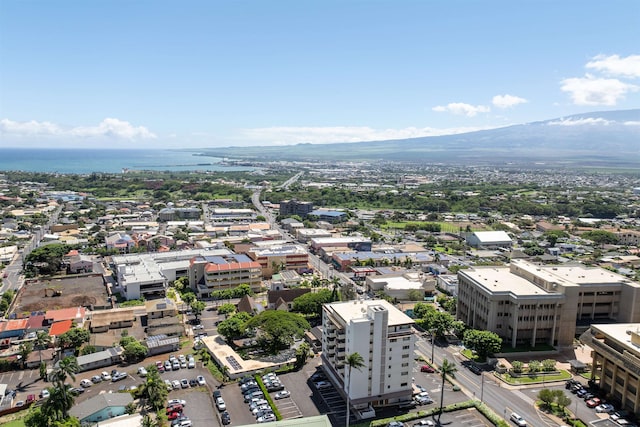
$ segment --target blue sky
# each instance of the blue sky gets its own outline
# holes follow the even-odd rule
[[[461,132],[554,118],[589,111],[638,108],[640,104],[640,0],[599,1],[493,1],[487,0],[303,1],[159,1],[42,1],[4,0],[0,2],[0,146],[115,148],[161,148],[342,142],[390,139]]]

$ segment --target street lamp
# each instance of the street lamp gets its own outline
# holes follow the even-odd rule
[[[434,330],[431,330],[431,345],[432,343],[431,350],[431,363],[434,363],[434,345],[435,341]]]

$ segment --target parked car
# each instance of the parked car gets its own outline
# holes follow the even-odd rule
[[[182,404],[178,403],[173,403],[175,404],[171,404],[166,407],[166,411],[167,413],[171,412],[175,412],[177,411],[182,412],[184,408],[184,407]]]
[[[286,398],[290,397],[290,392],[287,390],[283,390],[278,392],[273,397],[277,400]]]
[[[29,404],[35,401],[36,399],[36,398],[35,394],[30,394],[27,396],[26,403]]]
[[[187,368],[190,369],[196,368],[195,367],[195,361],[194,359],[190,359],[187,364]]]
[[[163,362],[159,361],[156,361],[155,364],[159,372],[164,372],[165,370],[165,368]]]
[[[428,365],[422,365],[420,369],[421,372],[431,373],[435,373],[435,369],[432,367]]]
[[[94,384],[93,383],[91,380],[87,379],[83,379],[82,381],[81,379],[80,385],[81,387],[86,388],[90,387]]]
[[[612,404],[608,403],[604,403],[599,405],[595,408],[596,412],[601,413],[608,413],[614,411],[615,407]]]
[[[316,388],[320,390],[323,389],[329,388],[331,387],[331,383],[327,381],[319,381],[315,383]]]
[[[196,382],[197,380],[198,385],[202,386],[206,385],[206,381],[204,377],[201,375],[200,375],[196,377]]]
[[[399,421],[392,421],[387,424],[387,427],[405,427],[405,424]]]
[[[69,389],[69,392],[74,395],[76,396],[85,392],[85,389],[81,387],[76,387]]]
[[[186,406],[186,401],[181,399],[169,399],[167,405],[168,407],[174,405],[182,405],[183,407]]]
[[[110,374],[106,371],[103,371],[101,374],[102,380],[105,381],[110,381],[112,378]]]
[[[128,374],[125,372],[116,372],[114,376],[113,374],[112,381],[112,382],[116,382],[124,379],[127,378]]]
[[[595,397],[586,401],[586,405],[591,408],[594,408],[600,405],[601,401],[599,398]]]
[[[413,426],[433,426],[435,425],[433,421],[429,420],[426,420],[422,419],[424,420],[419,420],[419,421],[413,424]]]
[[[189,388],[190,386],[189,381],[186,379],[181,379],[180,382],[181,388]]]
[[[103,380],[101,376],[97,375],[91,377],[91,381],[96,384],[102,382]]]
[[[219,397],[221,397],[221,391],[219,390],[214,390],[212,394],[213,394],[213,396],[214,400],[218,398]]]
[[[172,382],[172,386],[174,390],[182,388],[181,387],[180,381],[176,380],[173,380]]]
[[[138,375],[142,377],[146,377],[148,373],[145,367],[139,367],[137,371]]]
[[[222,412],[226,410],[226,405],[222,397],[220,397],[216,399],[216,405],[218,409],[218,410]]]
[[[42,399],[46,399],[50,397],[50,392],[46,389],[44,389],[40,392],[39,397]]]
[[[170,421],[180,418],[182,416],[182,412],[178,411],[174,412],[171,412],[167,414],[167,419]]]
[[[231,422],[231,418],[229,412],[225,411],[221,414],[221,420],[223,425],[229,425]]]
[[[169,361],[165,361],[164,365],[165,369],[165,371],[171,371],[172,369],[172,363]]]

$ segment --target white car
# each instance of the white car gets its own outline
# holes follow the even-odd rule
[[[281,390],[283,391],[277,392],[274,396],[274,397],[276,400],[283,399],[289,397],[290,397],[290,392],[286,390]]]
[[[103,371],[101,374],[103,381],[110,381],[112,378],[110,374],[106,371]]]
[[[148,373],[145,367],[139,367],[137,371],[138,375],[143,377],[147,376]]]
[[[188,364],[188,369],[192,369],[195,368],[195,360],[193,359],[189,359]]]
[[[202,386],[206,385],[206,381],[204,377],[201,375],[200,375],[196,377],[196,379],[198,383],[198,385]]]
[[[511,421],[512,421],[517,425],[520,427],[525,427],[527,426],[527,422],[526,421],[523,417],[518,414],[514,412],[510,416]]]
[[[167,406],[176,405],[181,404],[179,405],[186,406],[186,401],[181,399],[172,399],[168,400]]]
[[[80,382],[80,386],[84,388],[92,387],[93,383],[91,380],[87,379],[84,379]]]
[[[226,405],[222,397],[218,397],[216,400],[216,405],[219,411],[221,411],[221,412],[226,410]]]
[[[43,389],[40,393],[40,398],[42,399],[46,399],[50,397],[50,393],[47,389]]]

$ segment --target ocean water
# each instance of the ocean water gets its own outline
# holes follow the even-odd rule
[[[199,156],[192,152],[165,150],[126,150],[116,149],[112,150],[104,149],[87,150],[65,149],[36,149],[0,148],[0,171],[20,171],[77,174],[85,174],[94,172],[119,173],[126,169],[133,170],[174,171],[241,171],[252,170],[256,168],[240,166],[227,166],[220,163],[223,159],[213,157]]]

